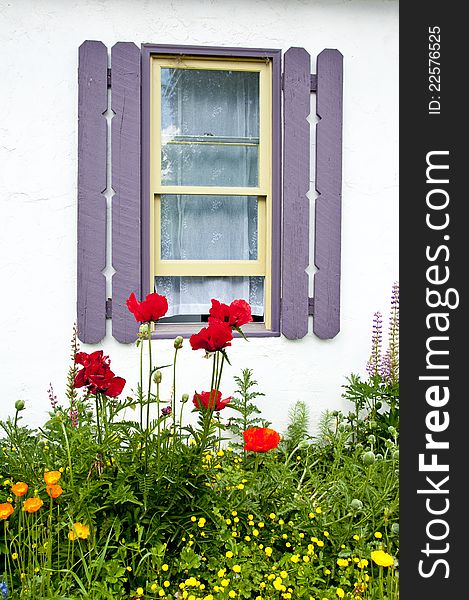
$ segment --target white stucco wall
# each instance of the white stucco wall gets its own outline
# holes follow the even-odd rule
[[[346,407],[341,395],[346,376],[353,372],[363,373],[370,350],[371,318],[376,309],[388,315],[391,286],[398,276],[398,1],[392,0],[82,0],[0,0],[0,382],[0,420],[13,413],[15,399],[25,399],[28,409],[22,416],[31,425],[41,425],[49,408],[47,389],[50,382],[63,402],[76,298],[77,49],[85,39],[102,40],[109,48],[118,41],[276,48],[305,47],[313,57],[324,48],[338,48],[344,56],[344,128],[341,331],[334,340],[322,341],[311,334],[298,342],[279,338],[235,340],[229,351],[232,367],[225,367],[223,389],[225,395],[234,389],[233,375],[250,366],[265,395],[258,403],[264,414],[280,432],[286,427],[289,407],[298,399],[306,400],[311,410],[312,433],[323,410]],[[178,362],[178,392],[208,389],[210,365],[186,343]],[[86,351],[102,348],[111,358],[113,371],[127,379],[126,392],[138,381],[138,352],[133,345],[119,345],[109,334],[99,346],[81,346]],[[154,342],[159,364],[172,361],[172,340]],[[170,376],[164,372],[163,393],[169,391]]]

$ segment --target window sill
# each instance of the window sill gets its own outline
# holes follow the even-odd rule
[[[169,323],[158,323],[154,332],[152,332],[152,339],[170,339],[179,336],[187,338],[194,334],[199,332],[202,328],[207,327],[208,323],[197,323],[191,324],[183,323],[179,324]],[[247,338],[268,337],[279,337],[281,332],[267,329],[263,323],[255,323],[253,324],[248,324],[243,326],[242,329]],[[234,331],[233,334],[234,337],[242,337],[238,332]]]

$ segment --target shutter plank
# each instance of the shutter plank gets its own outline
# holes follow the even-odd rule
[[[284,133],[283,234],[282,303],[282,320],[281,325],[282,333],[289,339],[300,339],[308,333],[308,275],[306,271],[309,264],[309,201],[306,195],[309,189],[310,135],[310,125],[307,120],[310,110],[310,54],[302,48],[290,48],[284,55]]]
[[[111,122],[112,158],[112,187],[115,194],[112,200],[112,262],[115,272],[112,278],[112,335],[117,341],[127,343],[135,341],[138,333],[138,325],[126,306],[126,300],[133,291],[140,299],[141,293],[141,216],[140,205],[141,197],[140,184],[141,178],[140,155],[141,150],[140,129],[140,50],[134,43],[118,42],[111,49],[111,101],[114,114]]]
[[[106,280],[102,271],[106,265],[106,200],[102,193],[106,187],[106,121],[103,114],[107,107],[107,48],[101,41],[85,41],[79,48],[78,83],[78,172],[77,191],[78,195],[77,234],[77,327],[79,339],[84,343],[97,343],[105,337],[106,329],[105,313],[106,291]]]
[[[340,299],[341,207],[342,169],[342,118],[343,56],[338,50],[325,49],[317,57],[317,114],[320,118],[316,128],[316,189],[319,195],[316,200],[315,219],[315,264],[318,270],[314,276],[314,294],[313,331],[319,338],[328,339],[335,337],[340,329]]]

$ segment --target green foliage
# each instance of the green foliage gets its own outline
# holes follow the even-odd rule
[[[342,588],[346,597],[367,600],[398,600],[399,455],[398,451],[399,383],[374,376],[363,382],[353,374],[347,381],[345,396],[356,408],[351,417],[336,411],[323,414],[314,437],[309,434],[310,417],[305,400],[299,400],[290,408],[288,425],[278,448],[264,453],[244,452],[241,434],[249,427],[268,426],[255,402],[263,396],[250,368],[235,377],[237,390],[226,412],[201,408],[196,425],[185,424],[184,415],[189,397],[176,401],[174,380],[169,404],[160,398],[160,378],[152,364],[148,337],[144,331],[138,341],[141,362],[147,348],[149,377],[141,377],[133,396],[118,398],[78,393],[73,384],[77,370],[73,359],[67,378],[67,407],[54,402],[45,424],[37,429],[22,425],[23,406],[17,404],[13,417],[1,422],[0,459],[0,513],[4,530],[0,543],[0,581],[6,580],[9,600],[43,599],[135,600],[188,598],[214,600],[231,598],[300,599],[318,598],[336,600]],[[57,498],[49,498],[44,475],[47,470],[60,472],[59,484],[63,491]],[[381,548],[395,559],[395,566],[383,568],[372,562],[371,551]],[[212,389],[219,390],[225,354],[213,358]],[[22,510],[33,497],[44,501],[35,513]],[[15,496],[11,486],[21,481],[30,487],[23,496]],[[72,340],[72,359],[78,349],[75,331]],[[90,528],[78,538],[77,523]],[[175,347],[174,368],[182,342]],[[227,432],[235,438],[221,445]],[[236,417],[225,416],[234,407]],[[171,412],[160,410],[171,405]]]
[[[255,415],[261,415],[261,412],[255,403],[256,398],[264,396],[263,393],[255,389],[258,385],[257,381],[253,379],[253,373],[252,369],[244,368],[240,377],[235,375],[234,379],[238,387],[235,392],[230,403],[230,407],[240,413],[239,417],[235,416],[230,418],[227,429],[242,441],[232,440],[231,447],[240,449],[244,447],[243,436],[243,432],[252,427],[267,427],[272,423],[262,418]]]

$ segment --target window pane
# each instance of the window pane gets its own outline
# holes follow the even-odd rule
[[[250,304],[252,314],[258,316],[264,316],[264,277],[259,276],[249,277],[161,277],[155,276],[155,291],[166,296],[169,307],[166,317],[177,315],[199,315],[208,314],[211,306],[211,299],[214,298],[229,305],[234,299],[244,299]]]
[[[166,260],[258,260],[258,201],[256,196],[230,196],[172,195],[161,195],[161,259]]]
[[[258,186],[259,110],[259,72],[161,68],[162,150],[162,185],[249,186]]]

